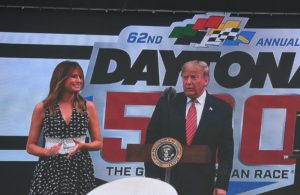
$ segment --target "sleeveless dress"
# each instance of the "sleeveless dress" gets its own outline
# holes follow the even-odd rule
[[[80,151],[69,157],[65,154],[56,154],[50,157],[41,157],[36,166],[33,173],[33,177],[29,193],[31,195],[59,195],[63,194],[76,195],[82,195],[86,194],[96,187],[93,167],[91,158],[88,151]],[[45,117],[43,124],[44,134],[46,139],[59,139],[66,140],[66,138],[75,138],[85,136],[88,130],[88,115],[86,110],[81,114],[73,107],[71,118],[69,124],[66,123],[62,116],[59,106],[58,104],[56,107],[56,116],[50,116],[49,108],[46,108]]]

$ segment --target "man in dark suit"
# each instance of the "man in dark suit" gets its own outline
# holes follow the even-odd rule
[[[212,153],[212,158],[210,163],[204,164],[178,164],[172,167],[171,173],[170,184],[174,186],[179,195],[222,195],[226,194],[232,168],[233,154],[233,146],[232,111],[231,106],[223,101],[207,93],[206,88],[209,82],[209,68],[205,62],[196,60],[187,62],[183,65],[181,73],[184,93],[177,93],[174,97],[170,99],[163,95],[158,102],[147,129],[146,144],[152,144],[159,139],[165,137],[172,137],[176,139],[184,145],[197,144],[208,145]],[[196,108],[196,113],[197,123],[195,127],[195,132],[192,136],[192,141],[187,140],[186,130],[188,111],[193,103]],[[152,163],[145,163],[146,172],[146,176],[149,177],[164,179],[165,170],[156,166]],[[218,160],[218,170],[216,173],[216,157]]]

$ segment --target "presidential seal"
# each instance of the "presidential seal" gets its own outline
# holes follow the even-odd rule
[[[167,137],[166,138],[162,138],[156,141],[153,145],[151,149],[151,158],[154,163],[158,166],[162,168],[168,168],[173,166],[177,164],[180,160],[182,156],[182,146],[179,141],[173,138]]]

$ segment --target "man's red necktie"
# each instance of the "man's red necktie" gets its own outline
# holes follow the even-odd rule
[[[194,138],[197,127],[197,113],[195,105],[195,100],[193,100],[191,105],[188,111],[186,121],[186,131],[187,145],[190,145],[192,142],[193,138]]]

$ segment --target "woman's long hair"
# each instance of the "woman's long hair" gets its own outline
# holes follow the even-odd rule
[[[53,117],[56,113],[55,108],[62,96],[65,90],[64,85],[66,79],[70,77],[70,73],[75,69],[79,70],[81,75],[80,75],[83,81],[83,84],[81,88],[82,90],[84,86],[84,76],[83,71],[81,67],[77,62],[73,61],[61,61],[56,67],[53,72],[50,83],[50,87],[49,92],[47,97],[43,102],[45,108],[49,106],[50,113]],[[85,100],[79,93],[75,93],[77,94],[74,94],[74,106],[78,112],[82,113],[85,108],[86,108]]]

